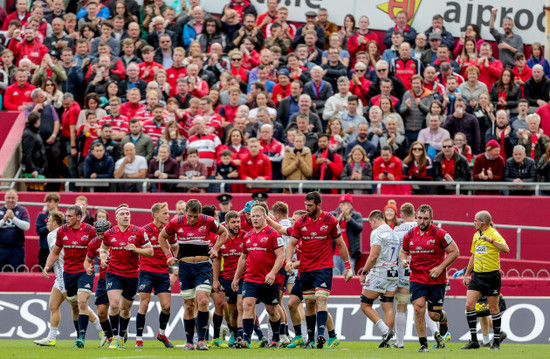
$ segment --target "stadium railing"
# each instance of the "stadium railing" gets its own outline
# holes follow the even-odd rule
[[[205,180],[169,179],[110,179],[106,180],[102,179],[59,179],[1,178],[2,185],[0,189],[6,189],[12,187],[17,183],[60,183],[65,184],[65,191],[69,192],[69,185],[73,184],[79,187],[86,187],[92,189],[96,187],[107,187],[111,184],[141,183],[142,192],[147,192],[150,184],[176,184],[178,188],[191,188],[196,187],[205,188],[211,185],[220,185],[220,192],[224,192],[225,186],[236,184],[244,184],[248,189],[260,188],[287,189],[298,194],[311,189],[336,189],[343,193],[352,190],[370,190],[374,189],[374,193],[381,194],[383,185],[412,186],[413,190],[422,187],[442,187],[446,190],[452,191],[457,195],[465,194],[472,195],[477,191],[501,191],[505,190],[518,191],[533,191],[536,196],[540,195],[542,191],[550,191],[550,183],[544,182],[527,183],[497,182],[466,182],[410,181],[319,181],[309,180],[305,181],[289,180],[233,180],[229,181],[223,180]]]

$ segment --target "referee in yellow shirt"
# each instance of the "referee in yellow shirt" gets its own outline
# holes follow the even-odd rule
[[[504,239],[495,228],[490,213],[486,211],[480,211],[475,216],[474,225],[477,231],[474,235],[471,250],[472,254],[464,276],[464,285],[468,286],[466,301],[466,314],[471,336],[471,340],[461,349],[479,349],[480,345],[477,338],[477,314],[475,308],[476,303],[482,295],[486,295],[489,306],[489,310],[492,318],[494,335],[493,343],[489,349],[494,350],[500,350],[500,344],[501,314],[499,310],[499,297],[501,285],[500,264],[500,252],[509,253],[509,247]],[[473,273],[470,280],[470,273]]]

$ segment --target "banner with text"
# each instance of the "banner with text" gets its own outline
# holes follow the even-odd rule
[[[37,339],[47,336],[49,329],[49,312],[48,305],[49,293],[15,294],[0,293],[0,339]],[[507,342],[520,343],[542,343],[547,344],[550,340],[550,301],[546,298],[523,298],[511,297],[506,299],[508,307],[502,318],[502,330],[508,333]],[[359,296],[336,296],[330,298],[328,307],[334,319],[336,332],[341,340],[354,341],[380,341],[381,334],[360,310]],[[465,342],[470,338],[464,312],[465,298],[448,298],[445,302],[445,308],[449,316],[450,329],[454,342]],[[180,296],[173,296],[171,316],[166,331],[167,336],[176,341],[183,341],[185,336],[182,318],[184,310],[183,301]],[[154,295],[147,311],[146,324],[143,337],[148,340],[154,340],[158,331],[158,319],[160,311],[160,304]],[[76,334],[71,319],[70,305],[64,302],[61,307],[61,323],[59,327],[60,334],[58,339],[74,339]],[[414,329],[414,309],[409,304],[405,340],[418,342]],[[135,338],[135,318],[140,300],[134,302],[129,330],[129,338]],[[259,307],[257,311],[262,328],[267,333],[268,320],[266,311]],[[93,326],[89,325],[87,339],[96,339],[97,332]],[[376,303],[373,308],[380,310]],[[92,295],[90,303],[94,300]]]
[[[540,42],[544,44],[545,38],[545,25],[544,0],[526,0],[519,2],[515,0],[501,0],[496,3],[490,0],[446,1],[434,0],[290,0],[279,0],[279,6],[286,6],[289,10],[289,21],[305,22],[305,11],[316,11],[320,8],[327,8],[329,15],[329,20],[341,26],[346,14],[353,14],[357,22],[360,16],[365,15],[370,18],[370,29],[381,30],[386,30],[394,25],[393,18],[398,12],[403,11],[407,13],[410,24],[418,31],[425,31],[430,27],[433,15],[439,14],[443,16],[446,29],[452,33],[455,37],[459,37],[467,24],[478,24],[482,30],[482,38],[489,40],[494,40],[490,34],[488,27],[492,7],[497,6],[496,28],[500,28],[503,17],[507,16],[513,19],[515,25],[514,32],[522,36],[524,43],[529,44]],[[220,14],[226,2],[203,1],[206,10],[213,13]],[[259,13],[265,12],[267,0],[252,0]]]

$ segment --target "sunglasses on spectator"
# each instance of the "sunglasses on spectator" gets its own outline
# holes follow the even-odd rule
[[[231,61],[240,61],[243,59],[241,58],[231,58]]]
[[[367,70],[361,69],[355,69],[356,72],[364,72]]]
[[[421,148],[414,148],[411,150],[416,151],[423,151],[423,149]]]
[[[378,69],[375,71],[379,72],[383,72],[389,70],[386,68],[382,68],[384,69]]]
[[[454,146],[448,145],[443,145],[442,148],[451,148]]]

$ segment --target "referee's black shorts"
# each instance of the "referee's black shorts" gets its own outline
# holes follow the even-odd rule
[[[493,271],[491,272],[487,272],[481,273],[473,272],[470,282],[468,286],[468,290],[472,290],[477,291],[486,296],[497,296],[500,294],[501,284],[501,276],[499,271]]]

